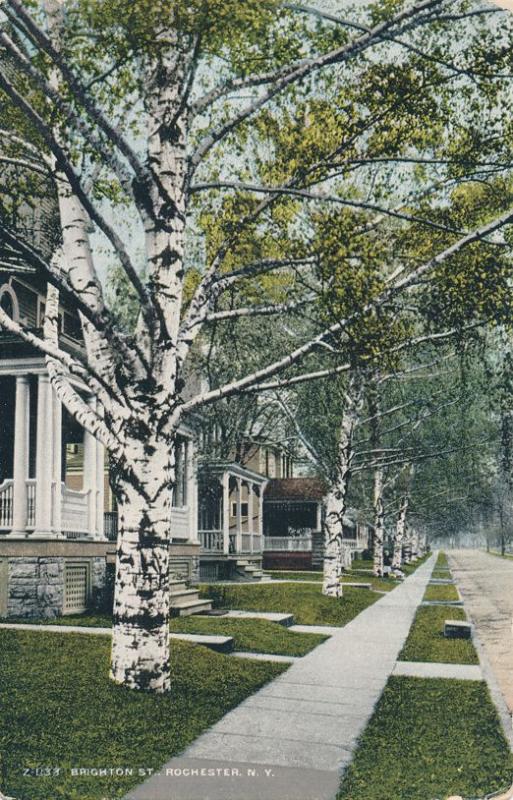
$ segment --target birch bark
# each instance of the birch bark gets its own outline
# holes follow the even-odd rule
[[[126,445],[132,450],[129,462],[138,464],[138,474],[126,473],[120,465],[114,471],[113,487],[118,503],[118,531],[111,667],[111,679],[130,688],[166,692],[170,687],[169,662],[169,550],[171,523],[171,489],[174,477],[173,445],[151,440],[131,442]]]
[[[361,380],[357,373],[350,378],[346,399],[346,407],[343,413],[339,435],[337,457],[334,474],[325,502],[324,531],[323,594],[332,597],[342,597],[343,587],[340,580],[346,561],[343,539],[343,519],[347,509],[347,496],[354,452],[353,447],[354,432],[358,423],[362,394]]]
[[[392,570],[396,571],[401,569],[402,563],[402,554],[406,525],[406,520],[409,504],[409,499],[407,495],[404,495],[401,499],[399,514],[397,518],[392,562]]]
[[[383,576],[384,560],[384,516],[383,491],[384,487],[383,474],[382,469],[378,467],[374,471],[373,481],[374,503],[374,526],[373,549],[373,572],[375,576],[379,577]]]

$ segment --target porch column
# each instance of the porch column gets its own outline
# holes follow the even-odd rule
[[[36,452],[36,495],[35,526],[34,537],[48,538],[52,533],[52,490],[53,468],[53,423],[52,390],[49,375],[44,374],[38,376],[38,402]]]
[[[258,524],[259,533],[261,537],[261,548],[263,552],[264,534],[264,496],[266,487],[268,482],[264,483],[259,486],[258,505]]]
[[[27,514],[27,501],[28,497],[27,486],[29,459],[29,412],[30,404],[29,375],[16,376],[15,411],[14,447],[13,492],[13,509],[12,530],[10,536],[26,536]]]
[[[320,503],[317,503],[316,516],[316,530],[321,532],[322,528],[322,503],[318,502]]]
[[[254,542],[253,538],[254,532],[253,507],[253,493],[254,485],[251,481],[246,482],[248,494],[248,532],[250,536],[250,549],[253,554],[254,548]]]
[[[97,520],[97,443],[94,436],[84,429],[83,450],[83,490],[88,493],[87,504],[88,502],[88,509],[87,530],[90,536],[95,537]],[[96,398],[88,398],[88,404],[95,414],[96,412]]]
[[[189,540],[195,543],[199,543],[198,526],[198,482],[197,459],[197,448],[193,440],[188,443],[187,452],[187,490],[188,498],[187,503],[189,510],[189,531],[190,533]]]
[[[62,534],[62,404],[54,392],[50,390],[52,399],[53,421],[53,473],[52,477],[53,483],[54,500],[53,513],[53,528],[56,535]]]
[[[230,497],[229,484],[230,478],[229,473],[224,473],[222,480],[223,493],[222,516],[223,540],[223,553],[228,556],[229,550],[230,538],[229,534],[230,524]]]
[[[242,552],[242,515],[241,511],[242,497],[242,482],[241,478],[237,477],[236,481],[237,487],[236,510],[236,521],[237,551],[238,553]]]
[[[97,538],[103,540],[105,539],[104,528],[104,514],[105,492],[105,447],[97,440],[95,440],[96,446],[96,521],[95,530]],[[102,407],[98,404],[97,409],[99,414],[102,415]]]

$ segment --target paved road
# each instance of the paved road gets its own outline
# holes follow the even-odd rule
[[[457,550],[447,552],[453,576],[463,597],[467,614],[474,624],[488,661],[508,708],[510,714],[513,713],[513,636],[512,631],[513,609],[513,558],[511,561],[476,550]]]
[[[393,669],[430,576],[434,561],[433,556],[400,585],[331,636],[329,640],[293,664],[286,672],[245,701],[197,739],[181,757],[173,759],[148,781],[128,794],[124,800],[266,800],[330,800],[336,795],[341,771],[351,760],[356,744]]]

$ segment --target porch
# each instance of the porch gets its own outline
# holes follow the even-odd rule
[[[198,535],[201,546],[201,557],[213,559],[235,560],[240,556],[261,556],[263,551],[263,493],[267,480],[262,476],[235,464],[208,464],[201,468],[199,478],[199,504]]]
[[[41,361],[34,359],[32,364],[27,359],[11,365],[3,361],[0,371],[0,532],[1,538],[36,539],[103,540],[104,464],[104,449],[92,435],[78,426],[65,410],[52,389],[49,377]],[[82,474],[78,482],[73,472],[73,463],[78,456],[82,463]],[[87,396],[84,390],[84,400],[94,407],[97,401]]]

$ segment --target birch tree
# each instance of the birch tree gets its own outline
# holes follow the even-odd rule
[[[394,536],[392,562],[392,571],[396,572],[400,571],[402,564],[402,558],[403,546],[405,539],[408,511],[410,500],[410,490],[414,472],[413,463],[406,466],[406,475],[403,486],[401,488],[401,495]]]
[[[51,3],[4,0],[1,6],[0,48],[1,160],[20,175],[38,172],[55,190],[59,213],[60,242],[49,259],[4,212],[0,217],[1,244],[39,272],[49,284],[44,335],[30,331],[1,311],[0,324],[44,354],[54,390],[70,413],[107,447],[114,465],[112,483],[119,511],[111,679],[134,689],[169,690],[169,554],[175,435],[184,416],[220,399],[318,378],[318,356],[335,336],[343,336],[357,316],[362,320],[411,290],[467,249],[500,245],[500,230],[513,221],[513,202],[504,197],[501,209],[471,229],[449,228],[430,207],[412,212],[412,194],[445,200],[447,187],[469,174],[507,171],[509,142],[498,135],[504,118],[496,114],[492,150],[479,104],[499,104],[509,69],[508,22],[498,23],[492,39],[486,30],[487,8],[476,14],[464,1],[424,0],[373,7],[347,19],[294,3],[229,1],[205,3],[75,0]],[[311,205],[358,211],[361,249],[366,235],[387,219],[443,231],[447,238],[420,263],[395,259],[380,280],[361,287],[358,309],[295,340],[285,353],[265,353],[260,367],[185,400],[183,396],[187,361],[209,327],[229,319],[292,314],[309,302],[308,273],[315,255],[302,210]],[[93,227],[126,276],[137,305],[136,330],[128,333],[106,301],[99,252],[89,234]],[[64,351],[57,330],[59,295],[71,299],[81,319],[85,353]],[[262,276],[281,271],[298,277],[292,299],[278,302],[263,289]],[[136,230],[144,257],[143,270],[137,268],[127,229]],[[62,10],[58,44],[52,35],[51,9]],[[250,282],[257,287],[249,305],[240,287]],[[455,29],[463,31],[467,46],[457,55]],[[418,168],[420,183],[413,194],[409,178]],[[97,399],[96,406],[84,399],[85,386]],[[328,362],[320,371],[329,374],[339,369]],[[475,130],[473,141],[460,131]]]

